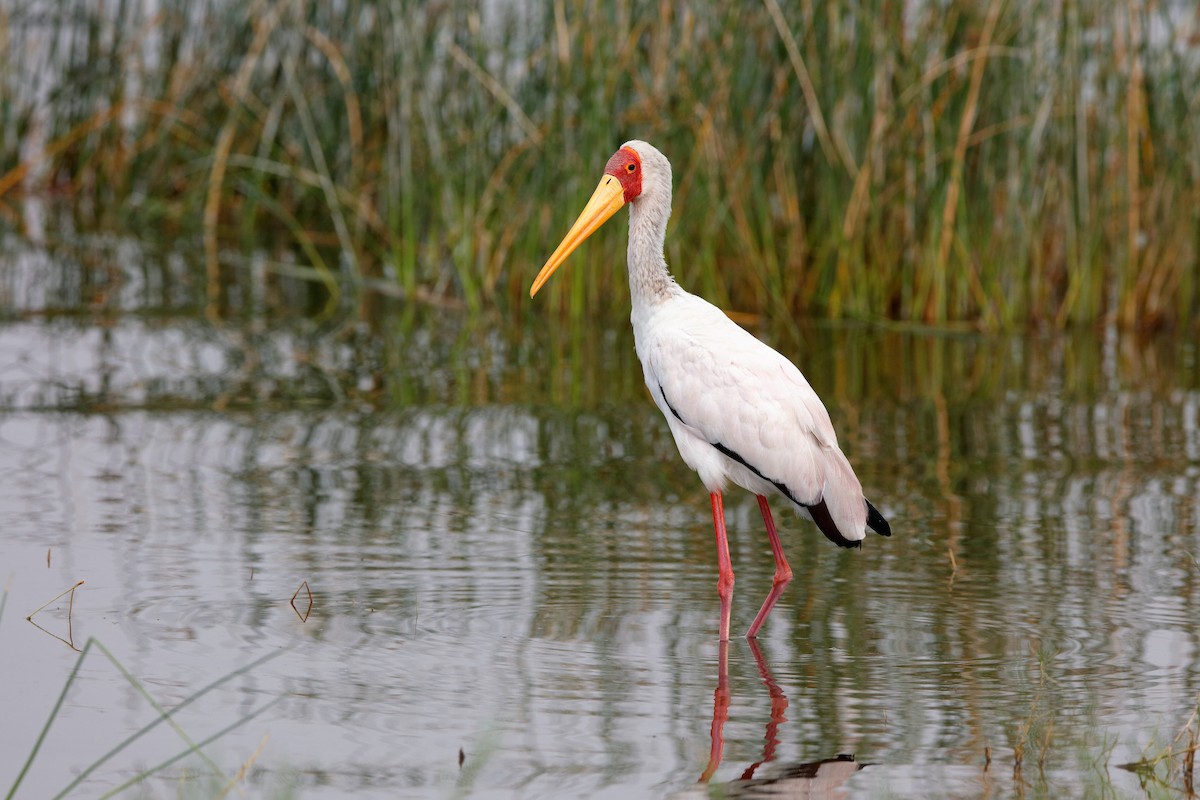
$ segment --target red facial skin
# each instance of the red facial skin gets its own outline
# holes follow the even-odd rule
[[[606,164],[605,173],[616,177],[624,190],[624,199],[627,204],[636,199],[642,193],[642,167],[639,155],[631,148],[623,147],[614,154]]]

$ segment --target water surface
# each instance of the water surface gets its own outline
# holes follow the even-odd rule
[[[144,796],[213,796],[243,767],[253,797],[719,797],[785,785],[845,797],[1176,796],[1180,774],[1159,769],[1168,789],[1118,767],[1163,750],[1187,723],[1200,695],[1200,366],[1195,342],[1096,331],[1010,337],[814,325],[754,329],[799,363],[829,407],[847,454],[896,535],[844,553],[787,511],[777,515],[795,578],[754,647],[737,636],[723,655],[716,639],[715,559],[706,491],[678,459],[665,424],[644,390],[627,328],[584,329],[533,316],[517,321],[386,303],[328,318],[273,309],[307,307],[311,288],[259,275],[248,282],[220,326],[203,319],[202,283],[186,256],[112,241],[51,248],[10,240],[0,261],[0,580],[8,588],[0,625],[0,789],[15,781],[78,659],[77,648],[94,636],[158,703],[171,708],[232,671],[275,654],[200,697],[92,770],[70,796],[94,797],[243,719],[235,729],[147,780]],[[91,649],[16,797],[51,797],[158,712],[111,660]],[[770,585],[773,566],[753,498],[738,491],[726,499],[735,572],[734,629],[745,629]],[[70,610],[64,597],[27,621],[23,618],[80,579]],[[859,769],[802,767],[852,753]]]

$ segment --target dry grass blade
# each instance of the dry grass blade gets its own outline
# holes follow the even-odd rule
[[[829,132],[812,79],[796,41],[789,28],[777,0],[764,0],[766,7],[787,51],[790,62],[800,84],[801,90],[812,118],[814,129],[827,158],[832,163],[841,163],[852,179],[857,171],[853,158],[844,142],[840,141],[835,142]]]
[[[945,319],[946,287],[946,277],[950,248],[954,237],[967,148],[977,115],[984,72],[988,59],[983,54],[973,62],[965,110],[961,117],[942,216],[933,287],[927,301],[924,317],[926,322]],[[990,46],[1003,4],[1002,0],[991,0],[981,39],[979,50],[986,55]]]
[[[3,621],[3,615],[7,602],[8,595],[11,587],[12,576],[10,576],[5,586],[3,593],[0,593],[0,621]]]
[[[308,102],[302,90],[295,79],[295,60],[290,58],[285,61],[284,70],[289,94],[296,108],[316,171],[339,241],[342,255],[349,261],[352,277],[357,278],[362,275],[355,243],[350,234],[324,152],[324,145],[317,133]]]
[[[232,93],[233,106],[229,111],[215,144],[204,210],[204,248],[207,272],[208,300],[208,316],[215,321],[218,317],[216,304],[220,291],[220,275],[217,227],[222,198],[222,186],[237,126],[240,105],[248,94],[251,79],[271,35],[279,21],[288,0],[278,0],[265,15],[260,12],[266,0],[257,0],[249,13],[250,17],[257,20],[254,40],[249,51],[243,60],[233,84]]]
[[[119,105],[112,108],[97,112],[88,119],[80,123],[70,131],[51,142],[43,151],[33,158],[23,160],[16,166],[0,177],[0,198],[4,197],[7,193],[20,184],[34,169],[70,148],[84,138],[108,126],[126,110],[125,105]]]
[[[313,606],[313,595],[306,579],[297,589],[291,599],[290,604],[293,609],[302,622],[307,622]],[[308,602],[305,610],[302,614],[296,606],[295,601],[302,590],[306,591]]]
[[[27,616],[26,620],[44,632],[67,645],[72,649],[78,651],[73,642],[73,601],[76,589],[86,582],[80,579],[73,585],[45,603]],[[67,615],[68,637],[65,639],[51,632],[33,620],[34,616],[59,599],[68,594],[70,595]]]
[[[244,781],[250,769],[261,755],[266,746],[270,735],[264,735],[254,753],[243,763],[238,771],[227,783],[216,797],[216,800],[226,797],[236,786]]]
[[[329,62],[345,94],[346,118],[349,135],[349,152],[352,163],[352,174],[357,177],[363,175],[362,154],[364,142],[362,112],[358,95],[354,89],[352,75],[343,55],[337,46],[327,35],[311,26],[306,26],[305,35],[321,52]]]
[[[452,57],[475,79],[508,109],[528,137],[536,144],[542,144],[543,137],[537,127],[508,90],[497,80],[472,59],[462,48],[452,41],[447,43],[447,48]]]

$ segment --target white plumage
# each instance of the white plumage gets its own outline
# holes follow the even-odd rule
[[[649,391],[668,422],[681,455],[710,492],[717,538],[722,608],[721,637],[727,640],[733,575],[729,560],[721,494],[729,482],[757,494],[776,562],[774,587],[746,635],[753,637],[791,577],[766,500],[778,495],[817,525],[828,538],[843,547],[858,547],[868,527],[883,535],[891,535],[888,523],[865,498],[859,481],[841,450],[827,409],[795,365],[737,325],[712,304],[681,289],[670,275],[662,252],[671,204],[671,168],[667,159],[647,142],[627,141],[607,163],[604,177],[582,214],[534,281],[531,297],[586,237],[624,205],[631,205],[628,262],[635,346]]]
[[[867,514],[861,486],[840,448],[828,412],[800,371],[784,357],[736,325],[715,306],[682,290],[668,302],[656,304],[633,316],[636,346],[648,387],[667,420],[684,461],[697,472],[709,492],[723,492],[727,481],[756,494],[783,497],[811,520],[807,507],[824,501],[841,536],[851,542],[864,539]]]

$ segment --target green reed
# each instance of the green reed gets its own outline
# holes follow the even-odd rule
[[[667,256],[683,285],[745,313],[969,323],[991,328],[1114,321],[1130,327],[1188,326],[1200,311],[1200,93],[1199,23],[1185,3],[1018,0],[912,4],[875,0],[855,4],[575,2],[505,4],[273,0],[239,3],[123,0],[100,17],[85,3],[47,0],[0,13],[0,217],[19,224],[21,194],[51,189],[70,198],[77,225],[200,237],[213,307],[245,277],[235,252],[266,248],[272,258],[305,268],[331,286],[387,281],[409,296],[514,311],[526,305],[530,279],[573,220],[610,153],[628,137],[652,141],[674,161],[676,195]],[[624,234],[611,229],[581,250],[538,305],[569,316],[625,312]]]

